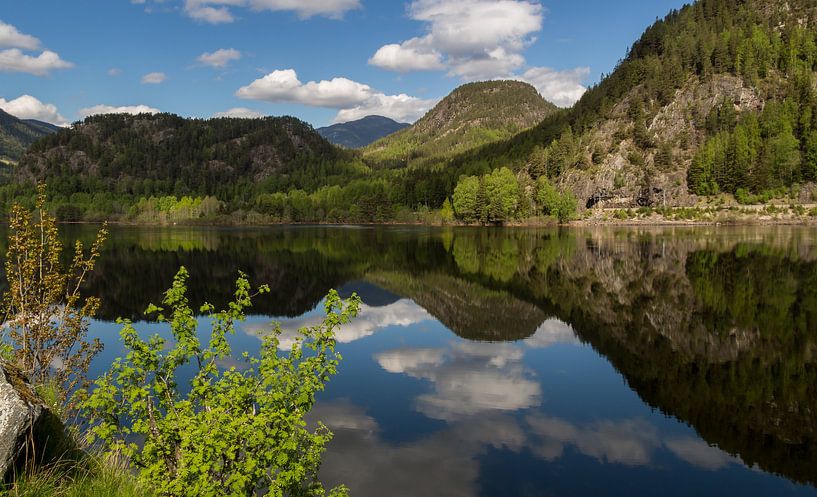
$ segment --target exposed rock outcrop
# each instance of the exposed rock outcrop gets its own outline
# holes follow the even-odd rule
[[[68,446],[63,425],[59,420],[37,396],[20,371],[9,365],[0,362],[0,480],[7,480],[18,470],[28,463],[40,464],[49,462],[60,456],[65,455]]]

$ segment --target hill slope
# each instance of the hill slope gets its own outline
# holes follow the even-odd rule
[[[61,128],[50,124],[34,120],[21,120],[1,110],[0,111],[0,160],[4,159],[13,161],[17,161],[23,154],[26,148],[33,142],[42,137],[55,132]]]
[[[277,189],[312,186],[330,173],[342,158],[343,153],[324,140],[309,125],[291,117],[254,119],[215,119],[209,120],[187,119],[168,114],[144,115],[106,115],[89,117],[83,123],[37,141],[22,158],[16,172],[16,181],[25,183],[46,180],[54,191],[68,195],[77,191],[95,192],[104,191],[135,195],[169,194],[184,195],[215,195],[223,199],[231,199],[240,194],[246,196],[260,188]]]
[[[359,120],[336,124],[316,129],[317,133],[324,137],[330,143],[348,148],[362,148],[377,140],[410,126],[406,123],[400,123],[389,118],[381,116],[367,116]]]
[[[813,0],[701,0],[669,14],[647,29],[612,73],[594,87],[569,111],[551,116],[536,127],[502,142],[466,152],[452,160],[443,182],[451,183],[450,176],[474,168],[475,163],[492,168],[510,165],[528,172],[534,178],[547,175],[572,191],[589,207],[600,196],[609,204],[625,206],[667,204],[688,205],[696,202],[698,194],[768,192],[817,180],[817,97],[814,72],[817,68],[817,6]]]
[[[515,81],[490,81],[466,84],[457,88],[412,126],[376,142],[364,149],[364,158],[371,163],[393,166],[427,164],[469,149],[508,138],[521,131],[537,124],[558,110],[555,106],[542,98],[534,87],[526,83]]]

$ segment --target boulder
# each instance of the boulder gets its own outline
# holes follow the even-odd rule
[[[20,371],[10,365],[0,362],[0,482],[11,479],[15,472],[29,463],[39,464],[50,462],[67,452],[63,449],[69,446],[64,427],[60,421],[37,396]]]

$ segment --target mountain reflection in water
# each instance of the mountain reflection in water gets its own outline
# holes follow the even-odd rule
[[[321,474],[328,483],[346,483],[355,495],[724,495],[817,495],[817,230],[791,227],[540,230],[293,227],[249,230],[116,228],[87,290],[103,299],[99,322],[93,326],[111,348],[95,364],[102,369],[118,349],[110,321],[119,316],[139,319],[147,302],[157,302],[180,264],[189,268],[191,301],[226,302],[238,269],[273,288],[233,340],[241,350],[256,350],[272,319],[282,323],[282,348],[289,348],[298,328],[320,321],[320,301],[331,287],[346,295],[358,291],[364,302],[362,316],[338,333],[344,363],[312,414],[335,431]],[[67,237],[91,237],[90,227],[74,227]]]

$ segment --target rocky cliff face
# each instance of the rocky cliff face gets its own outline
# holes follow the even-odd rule
[[[605,201],[605,206],[628,208],[638,205],[638,198],[646,193],[653,205],[681,206],[694,205],[699,198],[689,193],[687,182],[687,172],[697,151],[707,138],[702,123],[713,109],[723,102],[731,102],[737,115],[761,110],[765,101],[756,89],[747,84],[742,78],[722,73],[706,79],[693,76],[677,91],[669,103],[660,107],[648,121],[646,129],[655,143],[662,144],[671,155],[670,163],[662,163],[658,146],[645,151],[637,144],[632,132],[636,124],[630,112],[635,100],[644,92],[642,87],[633,88],[611,111],[610,117],[588,132],[581,140],[582,163],[590,166],[568,169],[561,179],[562,185],[574,192],[579,199],[586,200],[599,191],[609,192],[610,198]],[[593,163],[594,153],[599,158]]]

